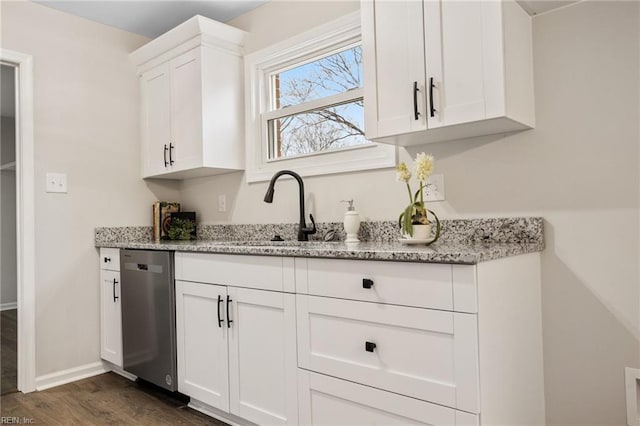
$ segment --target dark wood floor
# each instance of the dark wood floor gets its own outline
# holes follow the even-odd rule
[[[0,314],[0,395],[17,391],[17,309],[1,311]]]
[[[6,416],[33,419],[35,424],[48,425],[212,425],[226,425],[187,407],[184,401],[149,385],[135,383],[113,373],[108,373],[43,391],[26,394],[16,393],[2,396],[0,400],[0,413],[2,417]]]

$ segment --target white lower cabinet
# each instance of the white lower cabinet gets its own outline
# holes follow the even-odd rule
[[[120,272],[116,271],[101,270],[101,358],[119,367],[123,367],[122,336],[121,302],[120,297]]]
[[[229,411],[228,368],[228,328],[224,317],[225,313],[224,305],[227,295],[227,287],[216,285],[206,285],[180,281],[176,281],[176,311],[178,382],[179,391],[223,411]]]
[[[101,358],[119,367],[123,367],[122,332],[121,301],[120,295],[121,291],[119,265],[119,260],[117,266],[113,266],[114,270],[100,269],[100,296]],[[101,250],[101,259],[110,258],[103,255],[104,249]]]
[[[190,272],[177,267],[176,294],[176,311],[178,375],[179,391],[195,400],[194,408],[201,409],[201,402],[220,411],[212,413],[223,419],[228,412],[233,423],[242,423],[242,420],[262,425],[298,425],[295,298],[295,294],[261,289],[261,273],[255,275],[255,288],[237,287],[179,280]],[[176,252],[176,263],[189,263],[194,259],[202,259],[202,255]],[[212,267],[209,271],[205,271],[209,281],[224,283],[216,273],[216,268]],[[245,256],[246,262],[257,267],[263,259],[256,257]],[[213,259],[219,259],[221,255],[211,255]]]
[[[379,425],[431,425],[435,426],[454,425],[478,425],[478,416],[416,399],[392,393],[300,369],[298,377],[299,389],[300,425],[309,425],[340,426]]]
[[[441,425],[545,425],[540,288],[540,257],[538,252],[470,265],[431,264],[295,258],[298,348],[300,425],[397,425],[418,424]]]
[[[233,321],[229,330],[229,370],[230,412],[238,416],[261,425],[288,425],[297,424],[296,360],[295,356],[296,340],[295,317],[295,295],[278,292],[229,287],[228,291],[231,298],[230,315]]]
[[[234,424],[285,425],[485,425],[504,424],[543,425],[545,421],[540,296],[540,256],[536,253],[469,265],[406,264],[389,262],[267,257],[192,253],[176,253],[176,287],[179,390],[193,398],[190,406]]]
[[[478,367],[477,320],[474,314],[459,313],[303,295],[297,295],[298,328],[298,359],[300,367],[408,396],[472,412],[478,412]]]

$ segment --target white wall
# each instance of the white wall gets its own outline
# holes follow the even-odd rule
[[[544,347],[547,414],[549,425],[621,425],[625,423],[624,366],[640,367],[639,346],[639,251],[640,137],[639,2],[587,1],[534,17],[534,47],[537,129],[491,141],[461,141],[428,145],[400,153],[403,160],[422,150],[433,153],[437,160],[436,170],[445,174],[447,201],[434,206],[443,217],[475,217],[539,215],[544,217],[547,247],[542,258]],[[296,188],[293,182],[279,182],[273,205],[262,203],[267,183],[246,184],[241,172],[222,176],[185,181],[181,188],[184,206],[197,212],[203,223],[297,222]],[[364,218],[394,220],[406,201],[402,186],[396,182],[393,169],[304,179],[311,208],[318,221],[341,221],[343,208],[338,201],[352,196]],[[278,1],[267,4],[230,22],[253,33],[246,50],[253,51],[357,8],[357,4],[337,2],[311,3]],[[227,194],[229,212],[217,213],[217,194]]]
[[[99,361],[99,263],[93,235],[95,226],[151,225],[151,205],[155,199],[179,199],[175,183],[149,183],[140,179],[138,112],[138,87],[134,69],[128,59],[128,53],[145,43],[148,39],[28,2],[2,2],[2,47],[33,55],[34,69],[36,252],[36,376]],[[68,194],[45,194],[45,175],[47,171],[68,173]]]
[[[0,174],[0,305],[7,307],[17,302],[17,274],[16,241],[16,181],[15,170],[2,170]],[[0,164],[10,163],[15,160],[15,117],[0,117]],[[14,73],[12,69],[2,66],[4,72]],[[14,101],[9,96],[8,101]]]

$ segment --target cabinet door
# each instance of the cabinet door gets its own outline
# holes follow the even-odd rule
[[[257,424],[282,425],[298,425],[297,407],[295,301],[295,295],[278,292],[229,287],[229,295],[232,301],[230,315],[232,322],[229,331],[229,352],[231,413],[239,416]]]
[[[356,425],[428,425],[441,426],[462,425],[469,426],[478,424],[478,416],[468,413],[369,387],[300,369],[299,375],[300,424],[329,426]]]
[[[471,314],[335,299],[323,297],[298,295],[296,300],[299,366],[306,369],[458,409],[477,413],[479,409],[477,317]]]
[[[486,117],[485,100],[484,61],[491,61],[496,59],[489,56],[485,57],[485,43],[495,43],[495,40],[487,40],[482,28],[486,25],[501,26],[500,20],[491,23],[490,15],[485,15],[484,7],[493,7],[500,8],[499,2],[493,2],[496,6],[486,6],[482,4],[492,2],[442,0],[440,1],[424,1],[424,22],[426,50],[427,94],[433,93],[433,100],[429,99],[428,112],[433,104],[434,112],[433,117],[429,116],[429,128],[434,128],[482,120]],[[429,89],[432,82],[434,87]]]
[[[422,1],[400,1],[376,0],[362,2],[362,29],[364,72],[365,125],[367,138],[384,137],[427,129],[427,116],[425,106],[425,83],[423,9]],[[414,93],[414,86],[418,91]]]
[[[120,273],[116,271],[100,270],[101,286],[101,358],[114,364],[120,367],[123,367],[122,334],[121,300],[120,297],[121,290],[120,281]]]
[[[169,170],[169,150],[171,129],[170,124],[170,98],[169,65],[165,63],[141,75],[141,117],[143,177],[147,177],[162,174]]]
[[[228,326],[226,320],[226,287],[215,285],[176,281],[176,311],[178,378],[178,390],[200,401],[224,411],[229,411],[228,375],[228,353],[227,348]]]
[[[171,158],[174,162],[173,166],[174,170],[182,170],[202,166],[203,134],[203,125],[202,80],[201,49],[197,48],[183,54],[169,62],[171,78],[170,90],[171,96]]]

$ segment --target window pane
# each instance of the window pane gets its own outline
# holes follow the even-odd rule
[[[359,99],[345,104],[310,111],[273,120],[268,122],[271,145],[269,151],[269,158],[274,159],[294,156],[361,145],[371,143],[364,138],[363,100]]]
[[[361,46],[356,46],[331,55],[291,69],[272,74],[271,79],[273,97],[272,102],[272,110],[275,110],[345,92],[362,87],[362,59]]]

